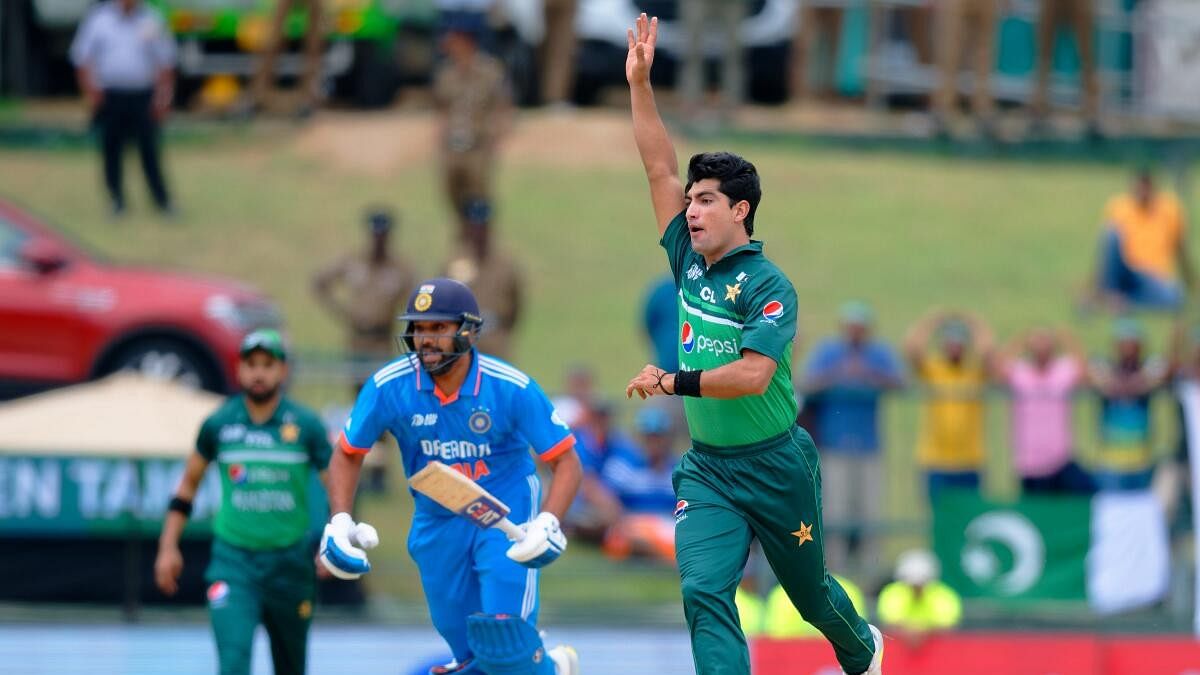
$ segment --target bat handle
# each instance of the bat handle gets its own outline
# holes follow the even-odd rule
[[[525,535],[524,531],[507,518],[502,518],[495,526],[508,535],[509,539],[515,542],[524,539]]]

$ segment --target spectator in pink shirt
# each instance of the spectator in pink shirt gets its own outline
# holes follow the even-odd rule
[[[1066,330],[1054,331],[1043,328],[1033,330],[1014,340],[996,356],[993,366],[996,377],[1009,391],[1011,396],[1011,442],[1016,470],[1027,493],[1078,492],[1090,490],[1090,478],[1073,460],[1072,399],[1077,388],[1085,384],[1087,376],[1085,355],[1079,342]]]

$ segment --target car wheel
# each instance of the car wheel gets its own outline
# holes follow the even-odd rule
[[[212,364],[192,347],[176,340],[157,338],[137,341],[121,349],[109,362],[108,367],[103,370],[103,374],[125,370],[137,372],[147,377],[175,381],[192,387],[215,391],[222,390],[220,378]]]

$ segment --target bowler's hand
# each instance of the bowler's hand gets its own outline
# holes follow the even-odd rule
[[[160,548],[155,561],[154,568],[155,582],[157,587],[167,596],[172,596],[178,591],[178,580],[183,568],[183,557],[177,546],[168,548]]]
[[[631,398],[635,392],[643,399],[657,395],[673,395],[675,391],[675,374],[666,371],[656,366],[648,364],[643,368],[641,372],[630,381],[626,389],[627,398]]]
[[[648,18],[646,13],[642,13],[636,20],[636,37],[633,29],[627,29],[628,51],[626,65],[626,71],[627,79],[630,85],[637,85],[649,83],[650,70],[654,59],[658,30],[658,17]]]

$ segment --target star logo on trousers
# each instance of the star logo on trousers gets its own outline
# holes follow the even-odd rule
[[[813,541],[813,537],[811,533],[812,525],[806,525],[801,521],[800,529],[796,531],[791,532],[792,536],[798,537],[800,547],[807,541]]]

